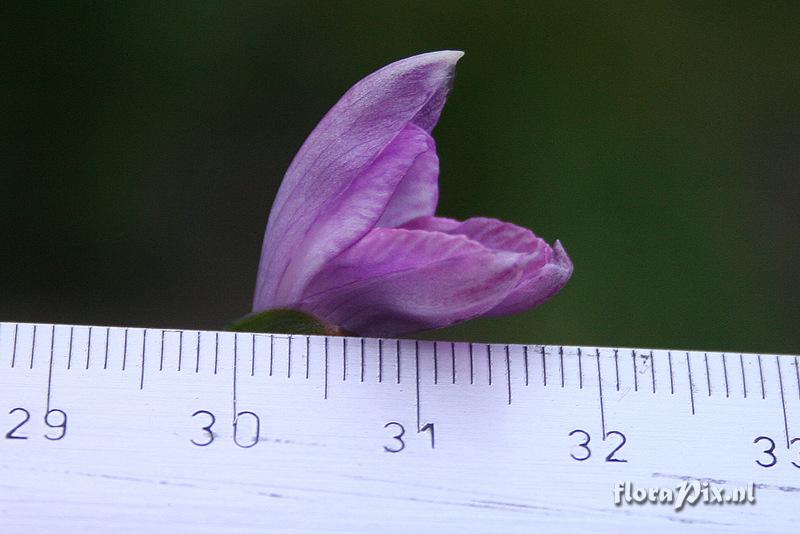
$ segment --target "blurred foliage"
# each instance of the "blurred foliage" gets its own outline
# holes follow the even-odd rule
[[[440,214],[462,218],[480,214],[510,220],[564,243],[577,268],[567,288],[549,304],[520,316],[479,321],[426,335],[434,338],[794,352],[800,351],[799,222],[800,117],[799,8],[798,2],[365,2],[15,2],[0,7],[3,40],[1,217],[0,320],[217,328],[249,311],[264,224],[283,172],[309,131],[349,85],[384,64],[419,52],[447,48],[465,49],[452,95],[436,133],[442,164]]]

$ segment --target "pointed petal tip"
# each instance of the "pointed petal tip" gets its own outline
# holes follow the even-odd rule
[[[416,61],[420,63],[428,63],[441,62],[455,64],[464,56],[465,52],[460,50],[441,50],[437,51],[426,52],[416,55],[398,61]]]
[[[431,52],[429,54],[433,56],[439,56],[443,60],[445,60],[454,64],[460,60],[465,54],[465,52],[461,50],[444,50]]]
[[[555,254],[556,262],[561,265],[567,268],[571,273],[573,270],[573,264],[567,253],[560,240],[556,239],[552,247]]]
[[[452,77],[457,62],[464,56],[464,52],[459,50],[443,50],[424,53],[397,60],[385,66],[374,73],[373,76],[379,73],[387,73],[398,74],[402,72],[406,72],[433,69],[428,72],[443,72]]]

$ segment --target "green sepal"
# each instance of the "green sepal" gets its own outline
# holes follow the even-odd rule
[[[342,330],[336,326],[328,324],[316,317],[307,313],[291,309],[273,309],[247,315],[225,326],[225,330],[239,332],[288,334],[309,335],[343,335]]]

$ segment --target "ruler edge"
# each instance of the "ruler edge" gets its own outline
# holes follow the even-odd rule
[[[412,338],[393,337],[345,336],[339,336],[312,334],[292,334],[273,332],[251,332],[184,328],[130,326],[87,324],[47,323],[33,322],[0,320],[0,325],[12,325],[51,328],[90,328],[94,329],[147,330],[169,333],[189,332],[193,333],[234,335],[265,336],[286,339],[297,337],[334,340],[338,339],[369,340],[377,342],[381,341],[421,343],[430,345],[435,344],[450,344],[480,346],[490,347],[495,346],[524,349],[524,347],[589,349],[603,351],[668,352],[702,354],[733,354],[745,356],[775,356],[783,358],[800,358],[800,351],[795,354],[787,353],[731,351],[696,349],[673,348],[606,346],[542,343],[515,343],[445,340],[427,340]]]

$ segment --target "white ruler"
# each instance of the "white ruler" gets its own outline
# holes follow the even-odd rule
[[[508,532],[649,529],[796,531],[800,514],[800,373],[796,356],[528,345],[497,345],[164,330],[0,323],[0,526],[3,532],[221,532]],[[616,484],[628,481],[632,499],[636,488],[672,488],[685,483],[707,493],[751,488],[756,502],[687,505],[680,511],[664,504],[614,502]]]

